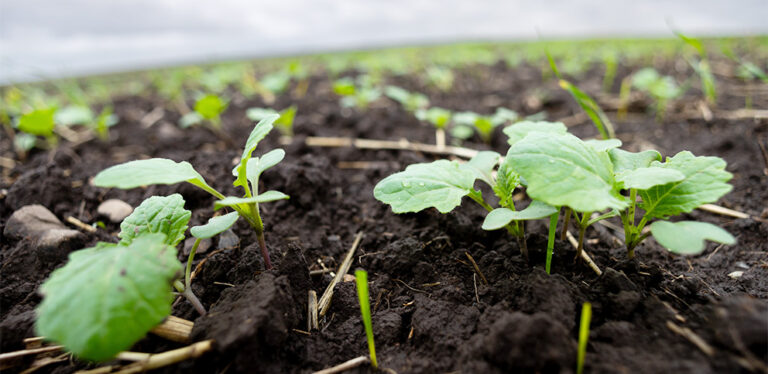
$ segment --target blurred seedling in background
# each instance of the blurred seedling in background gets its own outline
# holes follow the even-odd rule
[[[234,186],[243,188],[245,194],[241,197],[225,196],[207,184],[204,178],[187,162],[178,162],[162,158],[132,161],[114,166],[100,172],[93,180],[94,186],[127,189],[156,184],[168,185],[186,182],[202,189],[217,198],[214,205],[215,209],[230,207],[248,222],[256,234],[266,269],[271,269],[272,265],[264,236],[264,225],[259,212],[259,204],[289,198],[284,193],[272,190],[259,193],[259,178],[262,172],[274,166],[284,159],[285,153],[282,149],[275,149],[259,157],[251,157],[258,144],[273,128],[273,124],[280,116],[272,115],[260,121],[254,128],[248,138],[239,163],[232,171],[235,177]]]
[[[592,313],[591,303],[585,302],[582,307],[581,315],[580,317],[577,362],[577,374],[582,374],[585,361],[587,346],[589,337],[591,317]]]
[[[727,45],[724,45],[722,50],[724,55],[739,64],[735,74],[746,83],[751,83],[756,81],[764,83],[768,83],[768,74],[759,66],[736,55],[733,52]],[[752,107],[753,91],[756,90],[752,87],[749,86],[744,88],[745,98],[745,109],[751,109]]]
[[[196,125],[206,123],[210,124],[210,128],[219,133],[221,130],[221,114],[225,111],[228,106],[228,102],[224,99],[214,94],[208,94],[199,98],[194,105],[194,111],[186,114],[181,117],[179,121],[179,127],[186,128]]]
[[[446,144],[445,139],[445,129],[451,120],[452,112],[446,109],[437,107],[431,107],[428,109],[418,109],[415,113],[416,118],[422,121],[428,122],[434,126],[436,130],[436,145],[439,147],[445,147]]]
[[[691,58],[684,55],[685,58],[699,76],[702,90],[709,105],[715,105],[717,100],[717,93],[715,80],[707,54],[707,52],[702,42],[698,39],[685,35],[680,32],[675,32],[676,35],[686,44],[691,47],[697,52],[698,56],[697,58]]]
[[[685,91],[685,87],[679,87],[672,76],[663,76],[652,68],[644,68],[634,73],[631,79],[631,86],[649,95],[654,99],[655,104],[656,121],[663,121],[669,101],[681,97]]]
[[[400,87],[390,85],[385,87],[384,92],[387,97],[397,102],[409,113],[414,113],[419,109],[426,109],[429,105],[429,99],[424,95],[420,93],[410,92]]]
[[[272,124],[284,136],[289,138],[293,137],[294,133],[293,127],[297,109],[297,105],[291,105],[290,107],[286,108],[279,112],[276,111],[270,108],[259,108],[255,107],[247,109],[246,116],[252,121],[260,121],[271,116],[277,115],[280,117]]]
[[[454,75],[450,68],[439,66],[429,66],[425,71],[425,77],[426,83],[430,86],[434,87],[441,91],[449,91],[453,87],[454,81]]]
[[[342,97],[340,101],[342,107],[348,108],[353,107],[362,110],[366,109],[375,101],[381,97],[381,91],[374,83],[374,79],[367,75],[362,75],[354,79],[350,77],[346,77],[338,79],[334,82],[333,87],[334,93]]]
[[[465,140],[470,139],[476,132],[484,143],[490,144],[494,129],[497,127],[510,124],[518,120],[518,114],[514,111],[499,107],[493,115],[483,115],[473,112],[467,111],[454,113],[453,118],[454,125],[450,134],[455,138]]]

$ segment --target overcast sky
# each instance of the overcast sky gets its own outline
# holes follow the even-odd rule
[[[614,1],[580,0],[521,1],[505,0],[471,1],[447,0],[284,0],[274,1],[224,0],[0,0],[0,83],[12,81],[135,69],[172,64],[316,51],[458,40],[503,39],[519,40],[536,38],[536,29],[545,37],[636,36],[671,36],[667,19],[681,30],[694,35],[725,35],[768,34],[768,0],[618,0]]]

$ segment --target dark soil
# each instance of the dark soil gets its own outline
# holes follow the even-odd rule
[[[375,182],[411,163],[433,161],[436,156],[406,151],[305,147],[305,136],[342,136],[434,142],[434,131],[385,99],[363,112],[340,108],[327,78],[314,77],[304,98],[278,97],[275,109],[297,103],[296,135],[283,162],[263,175],[264,187],[288,193],[292,199],[263,205],[267,241],[276,269],[265,272],[254,234],[242,221],[233,229],[241,244],[214,254],[218,239],[197,260],[208,259],[192,286],[210,313],[200,318],[187,302],[176,303],[173,315],[195,321],[194,340],[216,339],[215,352],[160,370],[167,373],[311,372],[368,353],[354,283],[339,283],[321,329],[308,335],[295,330],[306,330],[307,290],[323,292],[331,276],[309,276],[309,268],[337,267],[357,231],[365,234],[352,265],[369,271],[377,354],[381,366],[402,373],[575,372],[579,314],[583,301],[593,303],[593,317],[585,369],[591,373],[734,373],[760,371],[768,362],[768,184],[763,147],[768,140],[768,121],[721,119],[717,110],[709,123],[696,113],[700,92],[694,89],[670,108],[666,120],[656,123],[647,99],[632,104],[629,120],[615,120],[618,134],[630,151],[654,147],[668,157],[682,150],[725,158],[735,188],[718,203],[750,214],[755,219],[735,219],[695,210],[689,218],[717,223],[738,237],[738,245],[718,247],[712,243],[700,256],[673,256],[650,239],[638,248],[636,261],[626,261],[626,252],[614,238],[621,234],[599,225],[587,231],[587,249],[604,272],[600,278],[586,266],[572,264],[575,252],[568,242],[557,241],[551,276],[543,272],[546,225],[539,221],[529,225],[530,264],[521,257],[516,242],[500,231],[481,231],[484,210],[470,201],[448,215],[429,210],[416,214],[396,215],[371,195]],[[11,213],[28,204],[43,204],[62,220],[71,215],[85,222],[108,221],[95,212],[99,203],[113,197],[135,206],[149,196],[182,193],[192,214],[191,226],[203,223],[212,215],[213,198],[190,185],[158,186],[126,191],[93,187],[88,182],[97,172],[113,164],[144,157],[163,157],[191,162],[216,189],[234,195],[230,171],[252,125],[244,117],[245,108],[267,104],[233,94],[233,102],[223,118],[225,140],[204,128],[180,130],[173,124],[180,115],[158,97],[124,97],[114,103],[120,120],[108,145],[95,140],[73,147],[65,142],[54,154],[39,151],[4,175],[0,205],[0,234]],[[577,105],[551,80],[543,80],[539,67],[495,65],[458,69],[453,91],[439,93],[412,76],[390,78],[391,83],[427,93],[435,106],[490,113],[500,105],[528,115],[545,110],[552,121],[579,113]],[[34,336],[34,309],[40,300],[35,290],[52,270],[64,264],[69,251],[101,241],[115,241],[119,225],[108,223],[106,229],[84,236],[78,247],[46,252],[27,241],[0,237],[0,317],[1,351],[23,349],[22,338]],[[721,88],[718,110],[735,110],[744,106],[737,79],[718,75]],[[157,352],[181,346],[151,335],[134,346],[134,351]],[[589,92],[598,93],[603,71],[597,66],[576,81]],[[711,356],[672,330],[670,324],[690,329],[714,350]],[[37,372],[69,373],[93,365],[66,361],[45,367]],[[144,129],[138,121],[157,106],[166,106],[164,119]],[[464,253],[471,254],[490,283],[486,285],[475,277]],[[596,136],[593,125],[583,122],[570,127],[578,136]],[[258,147],[256,154],[280,146],[276,131]],[[341,161],[372,161],[370,169],[352,169],[338,167]],[[498,128],[491,149],[505,153],[505,139]],[[676,71],[673,63],[659,62],[658,69],[684,77],[693,73]],[[768,96],[755,96],[753,106],[768,109]],[[9,139],[1,139],[2,155],[11,158]],[[481,149],[490,147],[474,139],[463,146]],[[30,361],[20,363],[9,372],[22,371]],[[635,70],[622,66],[618,78]],[[728,277],[733,271],[743,271],[741,278]]]

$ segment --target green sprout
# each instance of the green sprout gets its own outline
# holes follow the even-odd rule
[[[370,306],[368,286],[367,275],[367,271],[358,269],[355,272],[357,291],[361,312],[363,322],[365,329],[371,364],[375,370],[378,368],[374,343],[374,339]]]
[[[468,111],[455,113],[452,120],[455,124],[452,131],[452,136],[464,140],[469,139],[476,131],[484,143],[490,144],[494,129],[500,126],[515,122],[518,118],[517,112],[504,108],[497,108],[496,112],[492,115],[483,115],[473,112]]]
[[[426,83],[442,91],[447,91],[451,89],[454,83],[454,75],[452,71],[448,68],[439,66],[430,66],[425,70],[426,76]]]
[[[429,100],[424,94],[410,92],[400,87],[390,85],[385,88],[384,92],[386,96],[402,105],[404,109],[410,113],[414,113],[419,109],[425,108],[429,106]]]
[[[632,77],[632,86],[650,95],[655,100],[656,114],[657,120],[662,120],[665,114],[668,101],[678,98],[684,93],[685,89],[678,86],[674,79],[670,76],[662,76],[654,68],[644,68],[634,73]]]
[[[187,162],[177,162],[167,159],[160,158],[132,161],[105,169],[93,179],[94,186],[127,189],[156,184],[168,185],[186,182],[202,189],[217,198],[213,208],[230,207],[246,220],[256,234],[266,268],[271,270],[272,266],[264,235],[264,226],[259,209],[259,204],[290,198],[281,192],[272,190],[259,193],[259,178],[263,172],[279,163],[286,156],[283,149],[275,149],[259,157],[251,157],[258,144],[273,128],[273,124],[280,116],[272,115],[260,121],[254,128],[248,138],[239,163],[232,171],[235,180],[233,185],[244,190],[243,197],[225,196],[207,184],[204,178]]]
[[[445,147],[445,129],[452,117],[452,111],[438,107],[431,107],[428,109],[418,109],[415,113],[415,115],[419,120],[428,122],[434,126],[436,130],[436,145],[439,147]]]
[[[36,136],[41,136],[45,138],[50,148],[54,148],[58,143],[58,137],[53,133],[56,125],[55,120],[56,107],[50,107],[52,108],[38,109],[26,113],[20,117],[16,126],[22,132],[30,135],[30,137],[22,137],[22,140],[26,138],[25,143],[17,143],[16,146],[22,146],[23,151],[28,151],[34,146],[35,142],[29,140],[34,140]]]
[[[712,73],[706,50],[703,44],[700,40],[683,34],[679,32],[674,33],[686,44],[694,48],[698,55],[698,60],[685,58],[699,76],[702,90],[704,92],[707,102],[711,105],[715,105],[717,98],[717,94],[716,85],[713,73]]]
[[[273,126],[280,131],[283,136],[289,137],[293,137],[294,133],[293,129],[294,121],[297,110],[297,105],[291,105],[290,107],[286,108],[279,112],[276,111],[270,108],[261,108],[255,107],[247,109],[246,116],[253,121],[260,121],[270,116],[279,115],[279,118],[274,122]]]
[[[580,320],[579,337],[578,345],[577,364],[577,374],[582,374],[585,360],[586,352],[589,336],[591,316],[592,312],[591,305],[588,301],[583,304]]]
[[[338,79],[334,83],[333,87],[334,93],[342,97],[340,102],[342,106],[346,108],[353,107],[360,109],[367,109],[371,103],[377,100],[381,97],[381,90],[375,86],[375,80],[369,75],[360,75],[356,80],[348,77]]]
[[[615,138],[615,131],[612,123],[608,117],[595,101],[590,96],[568,81],[563,79],[551,54],[547,51],[546,55],[551,69],[559,80],[559,84],[561,88],[569,92],[596,127],[603,139],[610,139]]]

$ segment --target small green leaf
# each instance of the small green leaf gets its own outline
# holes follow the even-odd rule
[[[192,213],[184,208],[185,201],[179,193],[164,197],[160,196],[153,196],[143,201],[121,224],[121,231],[118,235],[121,245],[129,245],[136,238],[149,233],[161,233],[165,235],[166,243],[174,247],[185,238],[185,233]]]
[[[76,251],[70,254],[69,261],[65,266],[54,271],[40,288],[44,298],[37,310],[36,332],[63,346],[84,360],[104,361],[129,348],[170,314],[172,301],[171,282],[183,268],[177,259],[176,249],[165,244],[163,234],[151,234],[137,238],[129,247],[106,243],[100,243],[95,247]]]
[[[281,192],[277,191],[270,190],[256,196],[252,197],[245,198],[235,197],[230,196],[215,202],[214,207],[216,209],[227,206],[234,206],[243,204],[260,203],[270,202],[280,200],[289,199],[289,196]]]
[[[219,117],[224,110],[226,109],[228,104],[216,95],[210,94],[202,97],[196,102],[194,110],[204,119],[211,120]]]
[[[505,208],[497,208],[490,212],[486,216],[482,226],[483,230],[496,230],[502,228],[514,220],[533,220],[547,217],[558,212],[558,208],[553,207],[547,204],[537,200],[533,200],[529,206],[520,211],[516,211]]]
[[[513,193],[520,183],[520,176],[515,172],[513,170],[509,163],[505,160],[498,168],[496,182],[493,186],[494,193],[500,198],[499,204],[504,207],[509,207],[513,197]]]
[[[415,116],[422,121],[426,121],[430,123],[437,128],[443,128],[447,125],[451,118],[452,113],[448,110],[443,108],[435,107],[431,107],[428,109],[419,109],[415,112]]]
[[[236,222],[240,215],[236,212],[233,212],[220,216],[210,218],[205,225],[191,227],[190,232],[194,237],[201,239],[207,239],[227,230]]]
[[[273,124],[279,117],[279,115],[272,115],[264,118],[257,123],[248,138],[239,164],[237,168],[237,178],[233,184],[235,187],[240,186],[247,190],[247,163],[258,144],[273,128]]]
[[[636,153],[626,151],[615,148],[609,150],[609,154],[613,167],[615,173],[618,173],[635,169],[649,167],[653,161],[661,161],[662,159],[660,153],[654,150],[647,150],[642,152]]]
[[[587,212],[600,211],[608,208],[621,210],[628,205],[626,199],[620,195],[615,187],[612,165],[606,152],[599,152],[571,134],[559,135],[537,132],[533,132],[510,148],[507,158],[512,168],[524,178],[527,184],[527,194],[534,199],[540,200],[554,206],[567,206],[578,212]]]
[[[476,178],[475,173],[454,161],[438,160],[431,163],[411,164],[403,171],[389,176],[378,183],[374,189],[374,197],[380,201],[390,205],[394,213],[417,212],[430,207],[436,208],[442,213],[449,212],[461,203],[462,198],[471,192]]]
[[[493,176],[493,171],[498,164],[501,156],[497,152],[491,151],[482,151],[477,154],[465,164],[463,166],[471,171],[475,174],[476,178],[482,180],[490,186],[494,186],[495,184]]]
[[[561,135],[567,133],[567,128],[563,123],[559,122],[535,121],[521,121],[503,129],[503,131],[508,137],[508,144],[511,146],[521,140],[527,135],[532,132],[542,132],[552,134]]]
[[[585,140],[585,143],[591,146],[597,151],[606,151],[620,147],[623,143],[618,139],[605,139],[601,140],[595,139]]]
[[[55,108],[43,109],[38,109],[25,114],[21,117],[17,126],[19,130],[29,134],[43,136],[52,136],[55,125],[54,118],[54,114],[57,109]]]
[[[682,151],[664,163],[654,162],[651,166],[675,170],[681,173],[686,177],[679,181],[653,187],[640,192],[643,201],[640,207],[646,211],[646,215],[651,218],[663,218],[689,212],[701,205],[714,202],[731,190],[732,186],[727,183],[733,176],[725,170],[726,162],[718,157],[697,157],[687,151]]]
[[[168,185],[183,182],[187,182],[204,189],[207,191],[212,190],[205,181],[203,177],[186,161],[180,162],[162,158],[152,158],[154,159],[132,161],[125,163],[113,166],[102,171],[93,179],[93,185],[101,187],[115,187],[123,189],[129,189],[144,186],[158,184],[164,184]]]
[[[265,108],[253,107],[246,110],[246,116],[249,120],[254,121],[260,121],[266,117],[271,116],[278,115],[278,112],[270,108]]]
[[[684,174],[676,170],[657,167],[647,167],[628,170],[615,175],[617,182],[623,183],[623,188],[628,189],[632,188],[640,190],[646,190],[655,186],[681,181],[685,178]]]
[[[253,158],[248,162],[247,171],[246,175],[251,184],[253,191],[258,191],[258,181],[261,174],[266,170],[274,166],[283,160],[285,156],[285,150],[277,148],[259,157]]]
[[[697,254],[703,251],[705,247],[705,240],[731,245],[737,241],[731,234],[719,227],[709,223],[692,221],[668,222],[670,221],[656,221],[650,225],[651,232],[658,243],[674,253],[683,254]]]

